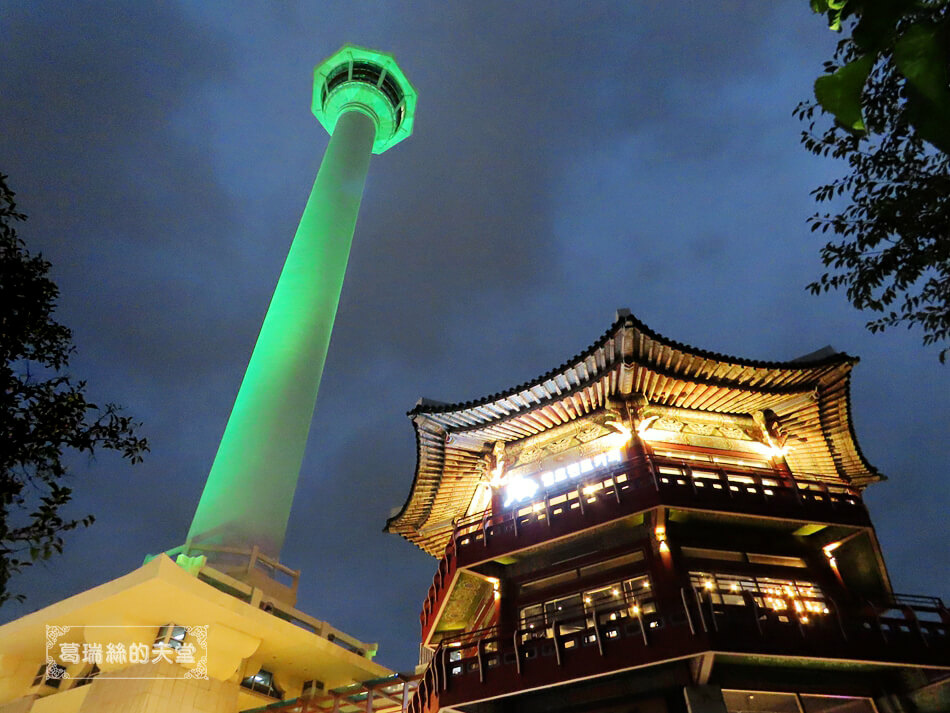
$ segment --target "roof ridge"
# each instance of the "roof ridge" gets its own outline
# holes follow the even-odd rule
[[[745,367],[768,369],[782,368],[800,370],[810,370],[838,363],[852,366],[859,362],[859,357],[851,356],[844,352],[820,355],[815,360],[801,360],[775,361],[748,359],[699,348],[668,338],[652,329],[625,308],[617,309],[615,322],[590,346],[551,370],[511,388],[493,393],[484,397],[453,403],[438,402],[428,399],[420,399],[407,415],[411,417],[425,413],[431,414],[442,413],[477,407],[511,397],[536,385],[552,379],[572,366],[585,360],[619,331],[628,326],[636,329],[651,339],[671,348],[700,357]]]

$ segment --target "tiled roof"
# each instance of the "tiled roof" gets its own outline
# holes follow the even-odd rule
[[[850,418],[849,373],[858,359],[843,353],[824,354],[811,361],[772,362],[743,359],[691,347],[659,335],[623,309],[614,324],[594,344],[559,367],[514,388],[476,400],[451,405],[422,399],[409,413],[417,434],[417,466],[412,489],[401,511],[388,520],[386,530],[401,534],[432,554],[440,555],[453,519],[463,515],[485,470],[484,458],[495,441],[513,442],[605,408],[606,399],[641,394],[652,404],[723,413],[746,414],[772,408],[796,442],[786,459],[793,471],[860,486],[882,478],[864,458],[856,442]]]

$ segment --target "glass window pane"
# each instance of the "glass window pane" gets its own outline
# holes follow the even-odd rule
[[[590,590],[584,593],[584,602],[589,608],[594,607],[608,607],[621,604],[623,601],[623,593],[619,584],[620,583],[608,585],[594,590]]]
[[[729,691],[723,690],[723,697],[728,713],[801,713],[795,693],[777,693],[754,691]]]
[[[536,604],[522,609],[521,613],[522,627],[530,629],[539,629],[543,628],[543,604]]]
[[[648,575],[644,575],[633,578],[624,581],[623,585],[624,591],[628,597],[634,596],[641,600],[647,598],[652,597],[652,591],[650,581]]]
[[[583,612],[583,601],[581,593],[544,603],[544,607],[546,616],[549,621],[555,621],[577,615]]]
[[[802,694],[801,698],[805,713],[876,713],[870,700],[861,698],[807,695]]]

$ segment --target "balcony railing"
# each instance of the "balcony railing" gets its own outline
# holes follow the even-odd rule
[[[685,507],[691,506],[802,519],[824,519],[850,524],[868,524],[867,514],[858,490],[842,485],[830,484],[813,477],[792,476],[776,471],[699,462],[689,463],[677,459],[649,456],[640,466],[629,462],[575,481],[573,489],[547,495],[536,501],[496,515],[487,511],[459,520],[427,593],[420,615],[423,642],[427,639],[458,567],[471,565],[519,549],[661,504]]]
[[[892,601],[842,609],[833,601],[824,598],[809,610],[828,613],[807,616],[795,611],[777,611],[759,605],[751,594],[739,605],[716,604],[703,588],[682,588],[679,599],[657,602],[657,611],[647,614],[629,600],[596,609],[580,608],[536,621],[523,620],[513,632],[496,627],[473,632],[441,642],[425,672],[409,708],[411,713],[432,713],[438,709],[618,671],[711,651],[755,655],[776,655],[903,664],[950,666],[950,614],[938,598],[899,596]]]
[[[425,642],[436,620],[438,612],[448,591],[448,586],[453,581],[457,568],[456,545],[456,537],[449,540],[445,553],[440,561],[432,582],[428,590],[420,615],[420,623],[422,631],[422,641]]]
[[[546,495],[535,502],[497,514],[484,513],[464,519],[458,523],[452,542],[456,566],[465,566],[497,556],[504,550],[524,547],[561,534],[563,530],[576,530],[660,504],[687,507],[703,507],[808,520],[821,518],[853,524],[866,524],[867,516],[859,492],[844,485],[830,484],[814,477],[793,476],[775,471],[704,463],[688,464],[681,460],[650,456],[640,465],[625,463],[613,469],[576,481],[574,489]]]
[[[420,677],[414,674],[395,674],[387,677],[352,684],[327,691],[314,691],[298,697],[243,711],[242,713],[301,713],[406,713]]]

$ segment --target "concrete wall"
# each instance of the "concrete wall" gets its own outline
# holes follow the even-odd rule
[[[27,713],[31,711],[31,708],[37,696],[30,695],[5,704],[0,704],[0,713]]]
[[[236,713],[238,704],[238,685],[234,683],[183,678],[185,671],[177,665],[162,662],[157,664],[137,665],[123,671],[100,675],[88,686],[90,690],[77,713]],[[145,679],[121,679],[123,674],[129,675],[133,672],[138,676],[156,677]]]

